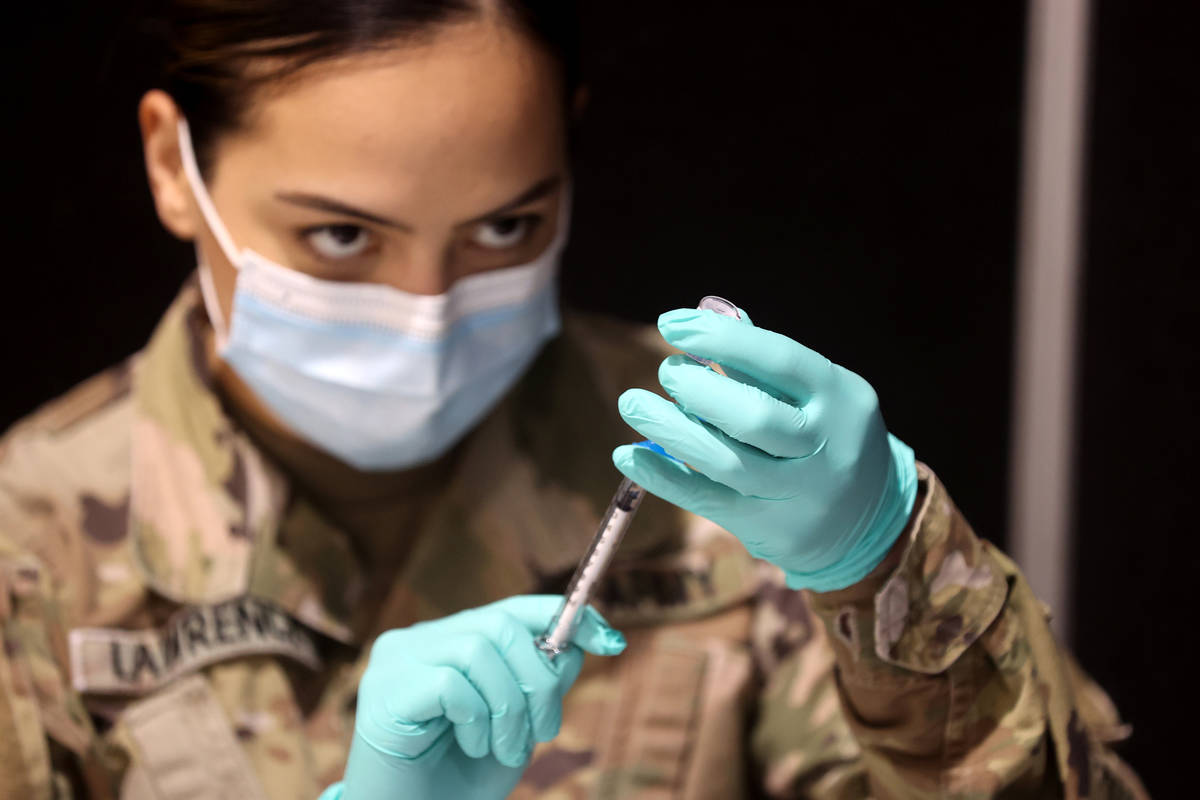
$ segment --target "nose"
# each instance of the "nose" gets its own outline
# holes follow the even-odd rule
[[[390,277],[388,283],[403,291],[420,295],[436,295],[446,293],[453,282],[453,267],[450,247],[433,244],[417,244],[408,252],[408,257],[395,275]]]

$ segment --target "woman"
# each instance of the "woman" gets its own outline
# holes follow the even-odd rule
[[[196,246],[199,266],[142,352],[16,425],[0,449],[0,614],[4,627],[0,794],[6,797],[242,798],[745,797],[1136,796],[1136,781],[1105,745],[1122,732],[1114,710],[1050,637],[1041,607],[1011,562],[973,534],[936,478],[885,428],[870,384],[787,338],[741,321],[684,308],[662,315],[657,333],[557,311],[553,286],[570,214],[569,126],[578,101],[569,4],[559,2],[179,0],[171,4],[174,60],[163,88],[148,92],[138,109],[149,180],[161,223]],[[602,590],[570,648],[551,662],[534,647],[561,590],[616,482],[615,467],[667,502],[648,501]],[[635,445],[613,409],[658,449]],[[684,357],[680,350],[720,363],[720,373]],[[648,391],[656,379],[674,403]]]

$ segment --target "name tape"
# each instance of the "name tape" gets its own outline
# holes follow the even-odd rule
[[[315,670],[320,670],[321,664],[311,633],[271,602],[246,596],[210,605],[185,607],[175,614],[161,628],[142,630],[95,628],[72,629],[68,635],[74,689],[80,692],[143,694],[210,664],[247,655],[269,654],[291,658]]]

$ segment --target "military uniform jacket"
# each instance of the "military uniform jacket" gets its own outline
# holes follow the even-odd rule
[[[312,800],[342,773],[353,728],[356,688],[374,635],[520,593],[561,590],[618,482],[610,448],[633,437],[615,413],[615,397],[628,386],[651,387],[665,347],[652,329],[574,315],[519,384],[421,489],[412,523],[379,534],[410,542],[402,558],[382,571],[224,407],[202,358],[203,308],[194,285],[187,285],[143,351],[18,423],[0,443],[0,798],[130,798],[134,800]],[[849,589],[821,595],[785,589],[779,570],[752,559],[734,538],[710,523],[648,497],[596,604],[630,642],[621,657],[589,659],[565,702],[562,734],[537,748],[514,797],[523,799],[1141,797],[1137,782],[1108,746],[1126,733],[1108,699],[1054,642],[1042,607],[1012,562],[972,531],[932,472],[920,464],[920,491],[909,527],[881,567]]]

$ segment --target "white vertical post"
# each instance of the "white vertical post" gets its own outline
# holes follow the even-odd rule
[[[1071,634],[1071,561],[1077,308],[1087,85],[1089,0],[1029,0],[1018,268],[1016,302],[1010,492],[1010,548],[1035,591],[1053,609],[1056,634],[1068,641]]]

